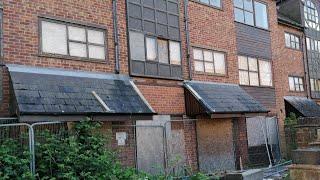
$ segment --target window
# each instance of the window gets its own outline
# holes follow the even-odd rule
[[[307,50],[312,51],[319,52],[320,54],[320,41],[315,40],[307,37],[306,39],[307,49]]]
[[[256,1],[250,0],[234,0],[234,7],[235,21],[262,28],[267,29],[268,29],[268,23],[267,6],[264,4]]]
[[[166,64],[181,65],[181,51],[180,44],[179,42],[151,37],[146,36],[146,37],[141,33],[131,31],[130,34],[130,49],[131,59],[141,61],[152,61],[161,63]],[[144,37],[145,37],[145,41],[144,42]]]
[[[285,33],[285,43],[286,47],[296,49],[298,49],[299,51],[300,47],[300,38],[297,36],[289,33]]]
[[[130,74],[133,75],[164,78],[182,79],[182,52],[181,48],[179,8],[180,8],[178,0],[127,0],[127,12],[129,39],[129,45],[130,55],[129,59],[130,63]],[[207,1],[210,3],[214,3],[214,1]]]
[[[315,29],[319,31],[319,23],[318,12],[316,7],[312,1],[310,0],[303,0],[304,4],[304,9],[305,25],[307,27]]]
[[[221,0],[194,0],[198,2],[199,2],[213,6],[221,8]]]
[[[311,91],[316,92],[320,92],[320,79],[310,79],[310,81]]]
[[[209,50],[205,50],[197,48],[196,47],[193,51],[194,63],[195,71],[200,72],[204,72],[216,74],[220,74],[222,75],[226,74],[225,54],[223,53]]]
[[[100,29],[90,28],[83,26],[74,25],[56,21],[41,20],[41,47],[42,53],[45,53],[57,55],[64,55],[68,56],[84,58],[102,60],[106,60],[106,55],[105,51],[106,47],[105,42],[105,31]]]
[[[301,77],[289,77],[289,90],[292,91],[303,92],[304,90],[303,78]]]
[[[239,75],[240,85],[259,86],[272,86],[272,78],[271,63],[268,61],[263,60],[259,60],[255,58],[247,57],[243,56],[239,56],[238,59],[239,71]]]

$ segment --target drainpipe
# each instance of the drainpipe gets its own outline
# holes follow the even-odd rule
[[[192,70],[193,72],[192,68],[190,54],[190,40],[189,25],[188,8],[188,4],[189,0],[184,0],[184,16],[185,28],[186,36],[187,52],[187,58],[189,73],[189,80],[191,81],[193,77],[192,76]]]
[[[117,0],[113,0],[113,21],[114,37],[115,53],[115,73],[118,74],[120,73],[120,69],[119,56],[119,51],[120,53],[119,46],[119,40],[118,33],[117,16]]]

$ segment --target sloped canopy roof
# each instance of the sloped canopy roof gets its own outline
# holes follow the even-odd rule
[[[189,82],[185,82],[185,86],[188,91],[196,100],[204,110],[208,114],[232,114],[241,113],[239,114],[246,113],[266,113],[269,111],[256,100],[252,97],[246,92],[238,85],[233,84],[213,83],[203,82],[191,81]]]
[[[18,113],[21,115],[35,115],[39,114],[52,115],[73,115],[102,114],[154,114],[153,110],[133,83],[128,77],[120,75],[98,73],[79,71],[67,71],[62,69],[33,67],[17,65],[7,65],[10,75]]]
[[[287,96],[283,98],[286,100],[285,101],[291,105],[293,107],[300,113],[305,117],[320,117],[320,107],[316,102],[311,99],[309,99],[305,97]]]

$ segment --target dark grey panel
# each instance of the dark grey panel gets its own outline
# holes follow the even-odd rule
[[[148,75],[157,76],[158,74],[158,63],[156,63],[146,62],[146,75]]]
[[[174,77],[181,78],[182,74],[182,68],[179,66],[172,66],[171,71],[171,76]]]
[[[142,20],[140,19],[133,18],[129,17],[129,24],[130,28],[138,30],[142,30]]]
[[[287,1],[282,1],[278,6],[278,12],[280,13],[289,19],[299,24],[303,23],[302,22],[302,18],[301,15],[303,15],[303,10],[301,6],[301,4],[299,0],[285,0]]]
[[[175,14],[179,14],[178,4],[176,3],[170,2],[169,0],[168,5],[168,12],[175,13]]]
[[[186,83],[186,89],[190,91],[194,91],[198,94],[197,98],[201,106],[205,109],[207,113],[213,114],[218,113],[260,113],[267,112],[267,109],[262,106],[259,102],[252,97],[238,85],[234,84],[213,83],[199,82],[191,81]]]
[[[129,16],[136,17],[136,18],[140,18],[140,19],[142,18],[142,14],[140,13],[142,13],[141,6],[139,5],[134,4],[130,4],[128,12],[129,12]]]
[[[237,41],[237,46],[238,54],[242,54],[252,56],[259,57],[267,59],[271,59],[272,58],[271,51],[271,43],[270,32],[266,30],[261,29],[254,27],[239,23],[236,23]]]
[[[159,67],[159,75],[161,76],[165,76],[170,77],[171,75],[170,70],[170,66],[168,65],[160,64]]]
[[[154,0],[142,0],[142,3],[145,5],[154,7]]]
[[[158,10],[156,14],[157,22],[163,24],[167,24],[168,23],[167,20],[167,13],[159,11]]]
[[[170,26],[168,30],[169,32],[169,37],[173,39],[177,39],[175,38],[180,36],[180,32],[178,28],[171,27]]]
[[[155,10],[151,8],[145,7],[144,6],[143,13],[143,18],[146,19],[150,20],[155,21]]]
[[[179,21],[179,17],[178,16],[169,14],[168,17],[168,23],[171,27],[172,26],[178,27]]]
[[[144,65],[145,63],[141,61],[137,61],[131,60],[131,72],[134,74],[140,74],[144,75],[145,73],[145,69]]]
[[[168,32],[167,27],[166,25],[158,24],[157,25],[157,34],[160,36],[167,37],[168,36]]]
[[[166,2],[167,4],[166,0],[155,0],[155,4],[156,8],[161,10],[166,11]]]
[[[275,89],[271,88],[256,87],[242,86],[243,89],[249,94],[253,97],[263,105],[270,110],[275,109],[276,104],[276,100]]]
[[[155,33],[156,33],[156,26],[154,22],[148,21],[144,21],[144,28],[146,32]]]

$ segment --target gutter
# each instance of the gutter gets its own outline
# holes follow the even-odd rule
[[[187,58],[189,73],[189,80],[192,80],[193,79],[192,74],[192,70],[193,72],[192,68],[190,54],[190,40],[189,23],[188,8],[188,4],[189,0],[184,0],[184,17],[185,27],[186,37],[187,53]]]
[[[306,37],[303,32],[302,36],[303,40],[304,43],[302,44],[303,56],[304,67],[305,81],[305,86],[307,94],[308,99],[309,98],[313,98],[311,96],[311,90],[310,79],[309,68],[308,53],[307,46]]]
[[[119,46],[119,39],[117,19],[117,0],[113,0],[112,2],[113,10],[112,8],[113,14],[113,21],[114,37],[115,53],[115,73],[118,74],[120,73],[120,69],[119,56],[119,51],[120,53]]]

